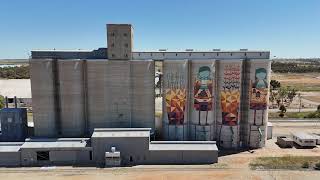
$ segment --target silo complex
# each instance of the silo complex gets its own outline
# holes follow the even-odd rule
[[[85,127],[85,116],[84,111],[85,113],[84,96],[84,83],[83,64],[83,60],[58,60],[59,79],[60,107],[61,129],[61,133],[66,137],[80,137],[84,135]]]
[[[55,137],[57,134],[57,121],[55,101],[56,101],[55,96],[56,95],[55,86],[55,60],[49,59],[38,59],[30,61],[31,69],[31,81],[32,93],[33,115],[33,120],[35,125],[36,123],[35,130],[35,135],[41,137]]]
[[[148,127],[154,129],[155,127],[155,97],[154,92],[155,94],[154,82],[155,78],[154,76],[155,70],[155,66],[154,61],[150,60],[144,61],[146,60],[136,60],[131,62],[131,95],[130,95],[132,103],[131,110],[131,119],[132,127]]]
[[[95,128],[152,128],[151,132],[155,132],[155,75],[158,79],[156,89],[162,96],[156,97],[162,100],[162,109],[159,132],[160,138],[155,140],[186,141],[216,141],[221,148],[232,148],[247,147],[256,148],[263,147],[265,143],[268,105],[268,99],[271,63],[270,62],[270,51],[252,51],[245,49],[238,51],[223,51],[216,49],[205,51],[196,51],[189,49],[182,51],[170,51],[163,49],[156,51],[133,51],[133,27],[129,24],[109,24],[107,35],[108,47],[89,51],[85,50],[68,51],[62,50],[32,51],[31,68],[31,78],[35,136],[40,137],[89,137],[93,132]],[[155,62],[159,63],[159,67],[155,67]],[[161,103],[156,107],[160,111]],[[163,71],[155,72],[156,68]]]
[[[218,70],[216,76],[217,74],[217,95],[216,102],[217,110],[216,114],[217,122],[217,137],[218,143],[221,147],[228,148],[234,148],[238,147],[239,143],[239,125],[240,117],[241,81],[242,61],[238,60],[228,60],[224,61],[218,60],[217,63]]]
[[[190,100],[189,104],[190,118],[189,116],[190,124],[190,139],[195,140],[213,140],[215,136],[215,100],[216,87],[215,82],[215,60],[191,60],[190,63],[190,74],[191,74],[189,82],[190,82],[189,89],[190,94],[189,95]]]
[[[164,139],[171,140],[188,140],[188,107],[187,103],[188,89],[188,70],[189,68],[187,60],[182,60],[178,61],[174,60],[164,60],[163,63],[163,116],[163,135]]]

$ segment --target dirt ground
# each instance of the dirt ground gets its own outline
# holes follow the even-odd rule
[[[21,179],[30,180],[40,179],[43,180],[85,180],[120,179],[131,180],[135,179],[144,180],[165,179],[184,180],[188,179],[189,180],[217,179],[258,180],[267,180],[282,179],[299,180],[303,177],[304,180],[312,180],[319,179],[320,175],[320,172],[312,171],[254,171],[239,169],[227,169],[229,170],[221,169],[174,169],[141,169],[122,170],[117,169],[107,170],[86,170],[82,169],[45,171],[16,172],[0,173],[0,179],[21,180]]]
[[[278,122],[274,121],[272,122],[273,126],[273,135],[274,137],[284,135],[289,135],[293,132],[300,131],[302,131],[310,133],[315,133],[320,134],[320,120],[317,122]]]

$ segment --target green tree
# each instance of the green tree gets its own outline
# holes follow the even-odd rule
[[[0,96],[0,109],[4,108],[5,106],[5,99],[1,94]]]
[[[270,83],[271,90],[272,89],[277,89],[281,87],[281,83],[279,81],[275,80],[271,80]]]
[[[290,101],[290,104],[293,100],[293,98],[297,95],[296,92],[298,91],[293,88],[288,88],[287,91],[287,96]]]
[[[282,113],[286,113],[286,107],[283,105],[281,105],[279,109],[281,112]]]
[[[283,104],[283,103],[286,98],[288,94],[288,89],[286,87],[282,87],[278,90],[278,94],[280,101],[281,99],[281,104]]]
[[[29,67],[30,66],[21,66],[19,67],[6,67],[0,68],[0,78],[11,79],[28,79],[30,78]]]

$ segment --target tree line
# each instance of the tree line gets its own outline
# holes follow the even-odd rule
[[[29,66],[19,66],[21,67],[15,66],[17,67],[4,67],[0,68],[0,78],[9,79],[29,79],[30,77]]]
[[[320,61],[306,62],[307,63],[297,62],[285,62],[273,61],[271,65],[271,68],[273,72],[278,73],[305,73],[316,72],[320,72]]]

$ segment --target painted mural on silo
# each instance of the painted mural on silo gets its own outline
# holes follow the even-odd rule
[[[268,89],[267,74],[267,70],[264,68],[256,68],[255,71],[255,79],[254,81],[250,80],[251,87],[250,94],[250,109],[254,111],[254,125],[256,125],[256,112],[260,110],[261,110],[263,114],[264,112],[267,108],[267,103]],[[261,118],[261,123],[262,125],[264,124],[263,115]]]
[[[164,92],[163,96],[164,104],[163,111],[164,109],[163,122],[163,131],[164,129],[163,135],[166,140],[185,140],[187,137],[187,119],[188,121],[187,114],[187,96],[188,74],[188,61],[182,61],[166,60],[163,62],[164,82]]]
[[[218,142],[221,147],[226,148],[234,148],[238,147],[239,137],[239,128],[240,106],[241,84],[242,64],[242,60],[225,60],[218,62],[218,71],[217,76],[218,89],[217,110],[217,116],[216,114],[218,125]]]
[[[222,120],[223,125],[231,126],[235,126],[238,125],[239,112],[240,98],[240,89],[241,75],[240,64],[226,64],[224,68],[223,85],[221,91],[220,90],[221,96]]]
[[[268,104],[269,84],[270,64],[270,60],[252,60],[250,63],[250,87],[249,92],[250,98],[249,105],[250,103],[249,109],[249,113],[248,117],[249,121],[249,146],[253,148],[258,148],[264,146],[265,142],[266,134],[266,130],[265,132],[268,117],[267,114]]]
[[[192,100],[189,102],[191,103],[190,108],[190,131],[192,140],[212,140],[215,134],[214,127],[214,90],[215,82],[214,78],[215,70],[215,65],[214,60],[198,60],[194,61],[191,61],[191,83],[193,87],[189,90],[193,91],[191,93]]]

